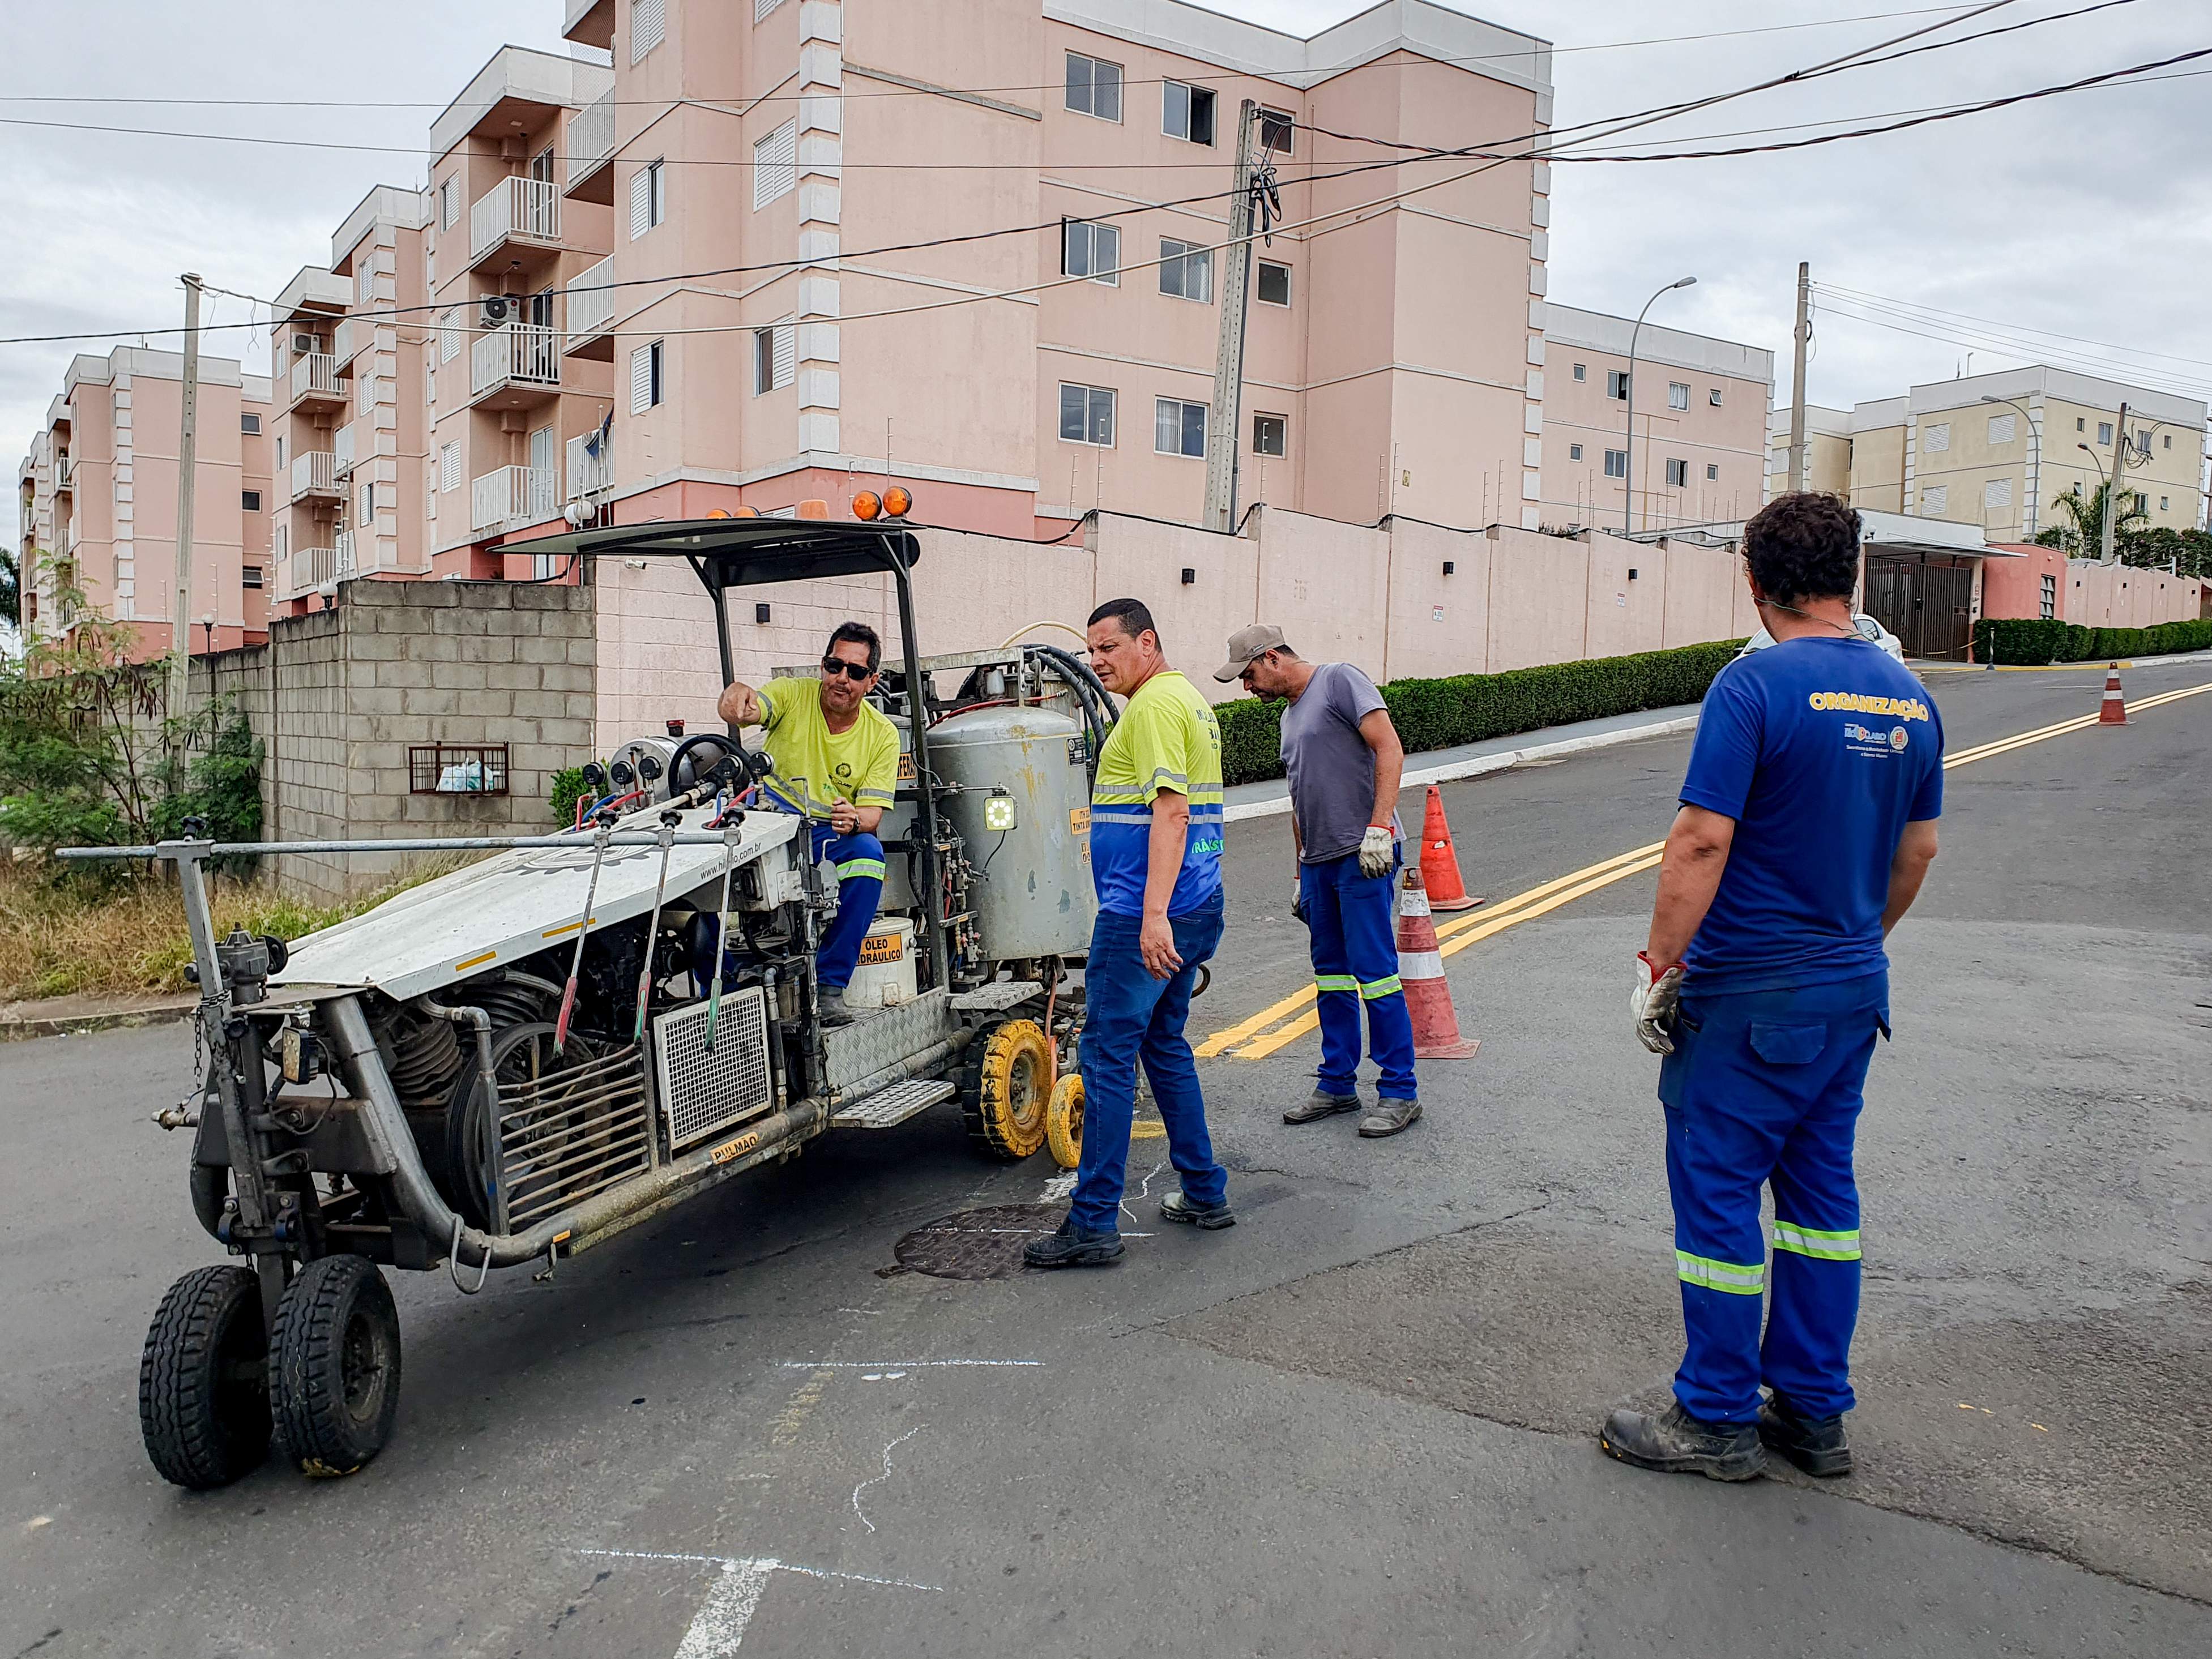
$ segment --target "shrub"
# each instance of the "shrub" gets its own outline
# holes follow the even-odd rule
[[[2033,665],[2173,653],[2212,648],[2212,621],[2178,621],[2143,629],[2085,627],[2055,620],[1983,618],[1976,623],[1974,638],[1976,659],[1984,663]]]
[[[578,799],[589,796],[592,793],[579,766],[559,769],[552,775],[549,787],[549,807],[556,823],[564,829],[574,823]]]
[[[1395,681],[1380,688],[1393,722],[1408,753],[1446,748],[1561,724],[1697,702],[1743,642],[1735,640],[1632,655],[1518,669],[1495,674]],[[1231,785],[1282,776],[1280,732],[1281,702],[1246,699],[1222,705],[1215,710],[1222,730],[1224,780]]]

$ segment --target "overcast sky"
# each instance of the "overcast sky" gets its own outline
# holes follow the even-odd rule
[[[1795,266],[1808,258],[1817,281],[1978,319],[1890,319],[1914,333],[1824,312],[1808,383],[1814,402],[1841,405],[1960,372],[2051,358],[2203,395],[2211,386],[2212,74],[2124,89],[2093,89],[1883,137],[1745,159],[1555,167],[1549,296],[1565,304],[1632,314],[1655,288],[1686,273],[1700,281],[1652,307],[1653,320],[1771,348],[1785,401]],[[11,14],[0,116],[424,147],[432,110],[244,109],[21,101],[21,96],[389,99],[441,105],[503,41],[559,50],[560,0],[380,0],[373,9],[300,0],[73,0]],[[0,125],[0,336],[142,326],[180,316],[179,270],[247,292],[274,294],[302,264],[325,262],[334,226],[373,184],[420,182],[423,156],[295,150]],[[1461,9],[1553,40],[1559,127],[1741,87],[1938,20],[1940,12],[1899,15],[1907,0],[1460,0]],[[2094,15],[1734,101],[1646,131],[1682,139],[1836,118],[1876,117],[2031,89],[2212,45],[2212,0],[2135,0]],[[0,345],[0,453],[20,458],[74,352],[106,347]],[[1361,9],[1349,0],[1218,0],[1215,9],[1306,34]],[[1964,31],[2077,8],[2093,0],[2017,0]],[[2078,337],[2002,349],[1989,325]],[[0,515],[15,545],[13,480]],[[1611,45],[1696,33],[1714,37],[1668,44]],[[1777,31],[1772,26],[1842,18],[1861,21]],[[244,307],[225,300],[214,319],[237,321]]]

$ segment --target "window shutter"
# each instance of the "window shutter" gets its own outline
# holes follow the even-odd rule
[[[630,407],[633,415],[642,414],[653,405],[653,345],[637,347],[632,351]]]
[[[441,315],[439,325],[440,334],[439,359],[441,362],[450,362],[457,356],[459,347],[459,331],[455,325],[456,312],[450,308]]]
[[[791,386],[795,380],[796,334],[795,319],[784,319],[775,325],[773,341],[773,389],[781,389]]]
[[[665,0],[632,0],[630,13],[630,62],[635,65],[665,38]]]
[[[649,167],[641,167],[630,177],[629,236],[634,240],[642,237],[651,227],[651,200],[652,171]]]
[[[757,23],[775,10],[783,0],[754,0],[756,21]]]
[[[441,489],[452,490],[459,487],[460,471],[460,447],[458,441],[449,441],[442,447],[440,459]]]
[[[757,210],[791,192],[796,185],[796,121],[787,121],[754,145],[753,207]]]

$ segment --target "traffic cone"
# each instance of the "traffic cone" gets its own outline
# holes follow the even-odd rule
[[[2105,726],[2124,726],[2129,724],[2117,662],[2111,665],[2100,708],[2099,724]]]
[[[1419,1060],[1470,1058],[1479,1050],[1480,1042],[1462,1039],[1445,973],[1422,872],[1418,866],[1408,869],[1400,902],[1398,933],[1399,975],[1413,1024],[1416,1057]]]
[[[1468,894],[1456,860],[1455,853],[1439,788],[1432,783],[1427,788],[1419,873],[1428,890],[1423,910],[1456,911],[1474,908],[1482,901]]]

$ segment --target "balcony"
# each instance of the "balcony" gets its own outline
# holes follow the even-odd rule
[[[337,579],[336,548],[310,548],[295,549],[279,563],[275,598],[280,601],[296,599],[319,587],[331,586]]]
[[[566,132],[567,155],[563,183],[563,195],[603,204],[612,204],[612,170],[610,164],[616,145],[616,104],[611,88],[605,95],[569,118]]]
[[[564,355],[612,361],[613,343],[611,332],[615,310],[614,268],[611,255],[571,281],[564,289],[567,331],[562,348]]]
[[[504,393],[493,403],[494,407],[521,407],[558,392],[560,386],[561,337],[558,330],[538,325],[511,323],[483,333],[471,343],[471,404]]]
[[[65,453],[57,458],[53,488],[56,494],[73,490],[74,471],[74,459]]]
[[[298,453],[292,461],[290,500],[294,502],[313,497],[337,497],[342,494],[334,452],[308,452]]]
[[[595,432],[570,438],[566,444],[566,501],[572,501],[590,497],[610,488],[614,481],[611,434]]]
[[[471,210],[470,268],[473,269],[508,244],[549,248],[560,247],[559,195],[551,182],[513,176],[502,181],[473,204]]]
[[[294,363],[290,373],[289,408],[312,403],[343,404],[348,395],[339,379],[340,360],[331,353],[312,353],[301,356]]]
[[[333,441],[333,465],[336,476],[343,477],[350,473],[356,462],[356,434],[362,426],[362,422],[356,421],[337,429]]]
[[[552,520],[561,513],[559,478],[552,470],[507,465],[471,480],[471,529],[477,532],[498,532]]]

